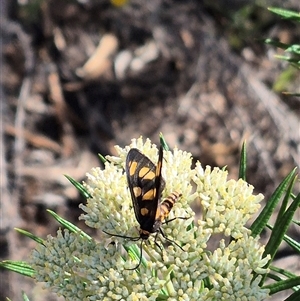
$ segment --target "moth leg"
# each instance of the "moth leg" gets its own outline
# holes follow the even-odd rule
[[[177,243],[173,240],[168,238],[162,230],[163,229],[159,228],[160,233],[161,233],[165,240],[166,240],[171,243],[176,245],[178,247],[183,251],[185,250]]]
[[[156,246],[158,246],[161,251],[163,250],[163,247],[158,244],[157,239],[159,232],[156,232],[155,239],[154,241]]]
[[[143,241],[142,239],[140,246],[140,255],[138,264],[133,268],[125,269],[128,270],[135,270],[141,265],[142,261],[142,247]]]
[[[174,217],[174,218],[166,220],[161,224],[167,224],[177,219],[181,219],[186,220],[190,218],[191,217]]]

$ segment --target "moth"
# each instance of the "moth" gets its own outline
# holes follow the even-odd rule
[[[162,223],[166,220],[176,201],[181,197],[181,193],[173,192],[167,197],[161,201],[162,192],[165,186],[165,181],[162,176],[163,149],[160,145],[158,157],[158,161],[156,166],[150,159],[135,148],[130,149],[126,158],[125,171],[134,209],[135,216],[140,226],[138,237],[131,237],[104,232],[110,235],[126,238],[136,241],[141,240],[139,261],[137,266],[131,270],[137,269],[140,265],[142,261],[142,247],[143,241],[147,240],[152,233],[161,233],[165,239],[176,244],[179,248],[183,249],[175,242],[166,237],[161,228]]]

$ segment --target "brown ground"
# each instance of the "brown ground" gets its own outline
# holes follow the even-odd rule
[[[2,12],[6,17],[1,18],[2,46],[2,63],[1,144],[1,212],[0,257],[25,261],[34,243],[14,232],[13,227],[23,228],[43,237],[50,233],[54,235],[58,226],[44,210],[51,209],[67,219],[84,227],[78,220],[80,213],[78,206],[83,200],[62,174],[68,174],[80,182],[91,167],[100,165],[97,154],[114,154],[114,144],[127,145],[132,138],[142,135],[158,142],[158,136],[161,131],[169,144],[191,152],[203,165],[228,166],[230,177],[237,178],[239,154],[242,141],[247,140],[248,156],[248,181],[259,191],[269,197],[276,186],[291,169],[299,164],[299,99],[276,94],[272,88],[282,71],[288,69],[287,65],[274,58],[275,50],[261,42],[266,37],[279,38],[283,42],[295,42],[297,29],[292,22],[283,21],[263,8],[251,5],[245,20],[238,8],[246,6],[243,1],[219,1],[219,6],[212,6],[211,1],[132,0],[125,7],[117,8],[105,0],[91,1],[81,4],[77,1],[49,0],[33,5],[20,7],[13,1],[8,1]],[[44,296],[40,288],[30,289],[31,283],[11,273],[1,275],[0,300],[7,296],[15,301],[20,300],[21,289],[32,296],[31,300],[56,300],[52,297]],[[291,265],[299,272],[299,258],[291,257],[291,250],[283,245],[278,265]],[[299,87],[299,76],[291,69],[289,84],[283,88],[295,92]],[[285,1],[287,7],[297,9],[297,1]],[[299,229],[292,228],[290,234],[299,238]],[[276,1],[269,1],[269,5],[276,5]]]

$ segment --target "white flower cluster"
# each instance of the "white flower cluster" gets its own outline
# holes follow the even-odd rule
[[[175,190],[183,195],[176,203],[168,216],[169,222],[164,223],[161,227],[165,237],[160,233],[150,236],[149,240],[142,242],[143,261],[137,270],[129,270],[137,265],[140,244],[129,239],[103,234],[99,241],[90,240],[79,234],[59,231],[57,237],[50,237],[33,252],[32,260],[37,280],[46,282],[46,286],[69,300],[215,300],[265,300],[268,296],[268,291],[259,286],[261,275],[254,278],[254,274],[266,274],[268,269],[263,269],[269,258],[262,258],[264,249],[245,227],[246,222],[258,211],[262,195],[253,196],[253,187],[241,180],[227,180],[227,172],[216,168],[212,170],[207,166],[204,170],[198,162],[195,168],[191,168],[192,158],[190,153],[175,149],[171,151],[165,151],[162,166],[162,174],[167,184],[163,192],[162,200]],[[94,168],[87,176],[87,183],[83,184],[91,196],[81,208],[86,213],[81,216],[88,226],[121,236],[139,238],[139,226],[136,220],[124,170],[126,157],[130,148],[137,148],[156,165],[158,149],[150,140],[144,141],[140,138],[133,141],[129,147],[123,148],[117,147],[118,157],[108,156],[104,169]],[[233,240],[226,244],[223,239],[219,240],[219,247],[211,253],[207,247],[208,241],[214,239],[214,234],[221,234],[225,237],[230,236]],[[200,200],[203,210],[203,217],[196,219],[190,205],[194,200]]]

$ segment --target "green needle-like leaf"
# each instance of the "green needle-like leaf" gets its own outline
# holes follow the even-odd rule
[[[170,149],[165,139],[164,138],[163,134],[161,132],[159,136],[160,138],[160,143],[165,151],[169,151]]]
[[[294,53],[299,55],[300,53],[300,45],[298,44],[292,44],[294,45],[290,45],[286,50],[288,52]]]
[[[286,241],[290,247],[294,249],[298,255],[299,253],[300,255],[300,242],[297,241],[293,239],[287,235],[284,235],[284,241]],[[274,227],[270,226],[272,225],[267,225],[268,228],[272,230],[273,230]]]
[[[60,224],[71,232],[76,233],[80,233],[82,236],[87,238],[91,240],[92,239],[89,235],[84,232],[79,228],[70,222],[64,219],[57,214],[55,212],[48,209],[47,208],[47,212],[49,212]]]
[[[246,175],[247,161],[246,146],[246,142],[244,142],[242,146],[241,154],[240,156],[239,173],[239,178],[244,179],[242,180],[246,181]]]
[[[272,7],[270,7],[267,9],[274,13],[279,15],[286,19],[293,20],[300,22],[300,13],[293,11],[288,10],[280,8]]]
[[[92,198],[92,196],[90,195],[82,184],[78,182],[74,179],[71,177],[67,175],[64,175],[71,183],[81,194],[85,199],[90,198]]]
[[[265,43],[270,45],[286,50],[289,46],[290,48],[290,45],[285,43],[283,43],[279,41],[268,38],[264,40]]]
[[[265,254],[272,254],[275,247],[277,248],[280,244],[285,234],[287,229],[291,223],[294,215],[299,206],[300,202],[300,195],[298,195],[298,196],[292,203],[281,218],[277,220],[272,232],[270,239],[267,245],[266,244]]]
[[[278,222],[285,212],[288,205],[288,203],[292,195],[292,190],[293,192],[294,185],[297,179],[297,176],[295,176],[292,180],[289,185],[281,206],[279,211],[278,214],[276,222]],[[276,224],[275,222],[275,224],[274,227]]]
[[[290,289],[299,285],[300,285],[300,276],[299,276],[292,278],[279,281],[276,282],[266,286],[263,287],[269,289],[270,289],[270,295],[271,295],[284,290]]]
[[[43,245],[44,244],[44,240],[42,238],[38,237],[35,235],[25,230],[18,228],[14,228],[16,231],[24,235],[37,242],[38,243]]]
[[[35,272],[33,268],[27,263],[22,261],[18,261],[6,260],[1,262],[0,263],[0,267],[12,271],[16,272],[24,276],[30,277],[32,278]]]
[[[98,156],[103,164],[104,164],[108,161],[107,160],[103,155],[99,154],[98,155]]]
[[[299,206],[300,202],[300,194],[291,204],[289,207],[280,219],[277,219],[277,221],[272,231],[272,232],[271,236],[265,248],[264,256],[265,256],[270,253],[271,259],[269,262],[272,262],[283,239],[295,213]]]
[[[292,64],[294,65],[292,66],[299,68],[299,59],[296,58],[296,59],[292,57],[279,55],[275,55],[276,58],[290,62]]]
[[[257,218],[253,223],[250,228],[252,232],[252,235],[255,237],[261,233],[266,226],[279,201],[293,177],[295,176],[296,168],[290,172],[287,176],[279,185],[276,189],[275,191],[267,202],[266,205]]]
[[[275,266],[271,265],[269,266],[271,267],[269,267],[271,271],[275,272],[280,275],[285,276],[285,277],[290,279],[293,278],[297,277],[297,275],[285,269],[279,268]],[[276,275],[277,279],[282,279],[277,275]],[[274,279],[273,277],[272,279]]]

